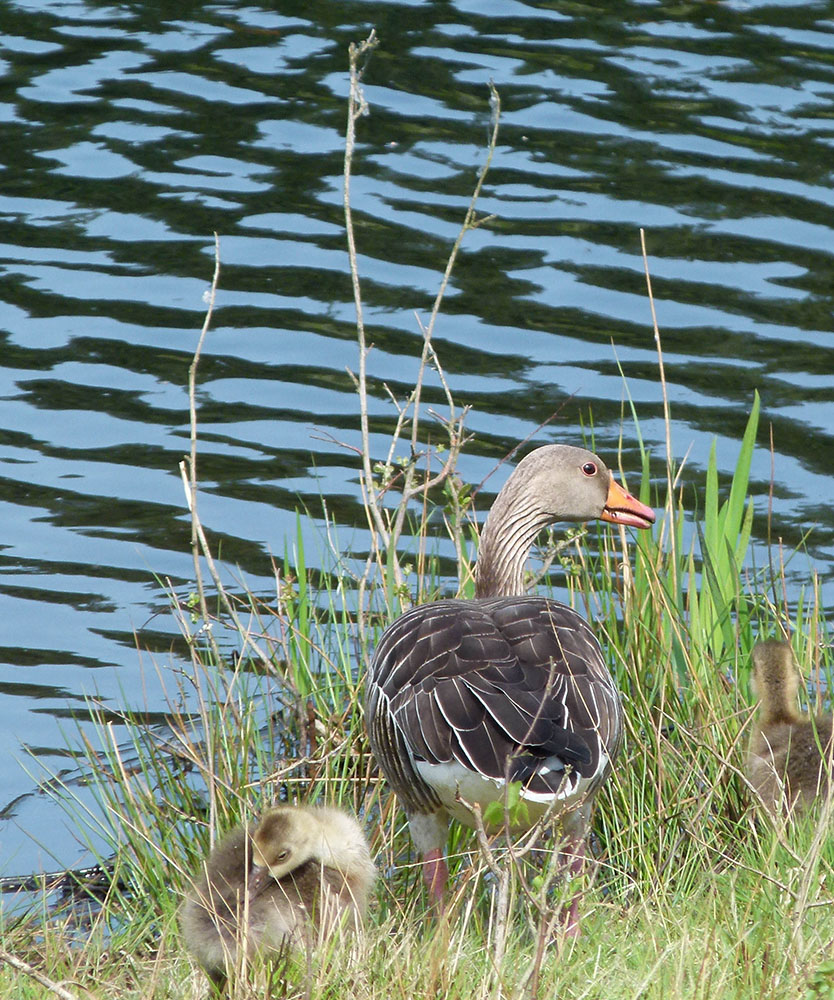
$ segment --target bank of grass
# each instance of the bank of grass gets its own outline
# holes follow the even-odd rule
[[[542,968],[538,995],[546,997],[650,998],[664,1000],[670,998],[826,997],[834,986],[831,967],[823,947],[830,941],[830,920],[821,909],[813,910],[798,945],[790,900],[771,878],[792,880],[793,859],[757,853],[740,857],[764,869],[753,873],[739,866],[721,872],[705,871],[699,885],[676,899],[639,900],[627,906],[601,897],[591,898],[585,911],[585,935],[578,941],[551,946]],[[314,966],[308,978],[302,965],[296,988],[272,979],[266,969],[254,968],[250,982],[237,988],[235,997],[291,996],[379,998],[524,996],[534,958],[530,932],[521,919],[512,924],[505,960],[495,969],[486,909],[483,905],[464,923],[455,912],[444,925],[427,922],[420,906],[383,906],[374,911],[366,940],[358,952],[334,952],[325,971]],[[139,949],[111,944],[109,953],[93,940],[87,950],[50,956],[50,972],[78,996],[192,999],[206,995],[205,984],[183,956],[176,937],[173,913],[167,906],[159,940]],[[43,990],[25,993],[26,981],[6,979],[8,997],[45,996]]]
[[[333,552],[330,572],[310,572],[299,533],[277,571],[273,596],[225,595],[236,609],[237,627],[223,614],[205,622],[187,601],[176,606],[194,653],[190,668],[165,666],[170,699],[166,728],[127,718],[130,742],[116,743],[105,714],[81,761],[98,806],[88,810],[68,787],[58,792],[77,824],[111,846],[116,869],[104,901],[48,913],[44,908],[4,927],[1,946],[77,997],[191,998],[206,995],[205,981],[184,954],[175,919],[184,889],[215,835],[276,799],[335,802],[362,815],[381,873],[364,943],[297,968],[289,981],[259,967],[235,987],[233,997],[500,997],[834,997],[834,968],[828,958],[834,941],[834,847],[827,835],[830,817],[783,831],[754,816],[742,768],[751,714],[747,685],[750,646],[760,636],[792,632],[804,669],[823,673],[817,692],[826,690],[825,623],[812,580],[788,618],[779,573],[750,571],[747,481],[758,412],[755,403],[729,492],[721,505],[713,464],[701,489],[651,486],[651,466],[645,463],[638,491],[662,513],[652,533],[631,534],[596,525],[555,553],[573,603],[594,619],[625,698],[627,742],[615,773],[598,798],[593,837],[595,864],[584,885],[583,936],[576,942],[549,938],[565,889],[555,884],[545,898],[537,891],[542,861],[527,867],[497,843],[491,861],[510,874],[502,890],[467,830],[452,831],[453,902],[446,920],[431,918],[402,814],[374,769],[362,723],[362,679],[375,636],[404,591],[389,586],[386,565],[368,579],[365,611],[356,607],[356,584],[343,557]],[[0,964],[0,996],[20,998],[56,995],[25,972]],[[423,581],[408,575],[409,589],[429,593],[438,584],[427,557]],[[698,494],[706,496],[705,511],[695,518],[684,508]],[[422,520],[409,536],[416,540],[432,533]],[[210,623],[222,661],[203,637]]]

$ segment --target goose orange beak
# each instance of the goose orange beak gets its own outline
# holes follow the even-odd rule
[[[615,479],[611,476],[607,498],[600,519],[609,522],[641,528],[647,528],[655,522],[655,514],[653,510],[625,491]]]

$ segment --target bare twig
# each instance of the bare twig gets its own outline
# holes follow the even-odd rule
[[[269,668],[270,663],[259,648],[253,643],[248,629],[242,624],[222,582],[198,513],[196,380],[198,368],[205,339],[211,324],[220,271],[220,244],[218,236],[215,232],[215,265],[211,286],[209,291],[207,311],[189,371],[190,452],[179,466],[192,526],[191,544],[200,612],[212,651],[217,662],[222,664],[223,658],[212,630],[200,565],[200,554],[204,558],[218,595],[242,640],[244,646],[248,643],[257,657]]]
[[[428,323],[424,329],[424,344],[419,373],[413,396],[415,420],[412,426],[412,450],[416,450],[417,436],[417,423],[416,416],[420,403],[423,376],[426,364],[430,357],[437,363],[436,355],[430,344],[439,311],[464,237],[470,229],[476,228],[492,216],[478,221],[476,215],[476,204],[491,164],[497,143],[500,118],[500,96],[492,81],[490,81],[490,105],[492,113],[492,128],[488,143],[486,160],[479,174],[477,182],[469,203],[462,227],[450,252],[442,280],[435,299]],[[453,403],[447,387],[447,399],[450,406],[449,422],[454,424],[455,416]]]
[[[215,264],[205,317],[196,349],[189,370],[190,455],[179,464],[192,524],[191,545],[201,615],[215,656],[220,660],[220,653],[209,625],[210,621],[199,561],[200,544],[205,542],[204,538],[200,539],[201,531],[197,517],[197,480],[196,476],[197,460],[196,378],[197,368],[205,339],[211,322],[220,272],[220,251],[219,236],[215,232]]]
[[[571,393],[559,406],[558,408],[542,421],[527,435],[513,446],[504,456],[499,459],[487,474],[472,490],[473,499],[500,467],[507,462],[545,427],[549,425],[560,413],[567,403],[574,398],[575,393]]]
[[[385,460],[375,466],[372,460],[368,411],[368,355],[370,351],[364,320],[350,192],[352,162],[356,141],[356,122],[369,111],[362,92],[362,79],[370,55],[378,40],[373,30],[363,43],[350,45],[350,80],[344,166],[344,207],[348,250],[356,313],[359,354],[357,375],[350,373],[359,398],[362,471],[360,484],[371,535],[371,551],[358,584],[358,606],[363,609],[365,592],[376,566],[392,573],[392,583],[403,593],[404,578],[397,554],[397,544],[404,530],[411,502],[445,482],[454,473],[461,448],[465,444],[464,423],[468,411],[457,407],[432,344],[432,337],[443,298],[465,234],[487,220],[477,218],[475,207],[496,147],[500,112],[500,98],[491,84],[492,126],[485,163],[481,170],[460,230],[450,252],[428,322],[424,325],[417,319],[423,336],[421,356],[414,387],[404,403],[398,402],[388,388],[383,387],[395,406],[397,417]],[[442,418],[432,413],[443,425],[447,439],[445,460],[437,472],[431,472],[431,451],[421,454],[419,448],[422,392],[428,366],[435,368],[446,398],[449,413]],[[401,495],[392,511],[382,507],[385,495],[392,488],[398,489]],[[408,430],[408,455],[397,457],[398,446]],[[459,565],[464,565],[459,537],[457,543]],[[359,615],[360,635],[364,634],[364,615]],[[426,456],[429,460],[423,469],[421,459]]]
[[[509,882],[510,868],[506,865],[499,864],[492,846],[486,833],[479,803],[465,801],[458,792],[457,798],[472,814],[481,857],[495,878],[498,886],[495,904],[495,934],[492,958],[494,975],[498,979],[506,950],[510,897],[510,886]]]
[[[379,42],[373,29],[365,41],[359,44],[351,43],[349,48],[350,78],[344,164],[344,207],[350,269],[353,287],[359,349],[359,371],[355,383],[359,397],[363,468],[363,493],[368,493],[367,500],[372,501],[371,489],[372,475],[369,438],[367,394],[367,356],[370,349],[367,343],[365,329],[350,196],[352,161],[355,145],[356,120],[369,112],[361,86],[365,65],[360,65],[361,61],[369,56]],[[369,508],[377,531],[386,539],[386,526],[377,507],[371,501]]]
[[[7,951],[0,948],[0,961],[6,962],[14,968],[35,980],[49,991],[63,1000],[78,1000],[77,994],[72,993],[59,984],[50,979],[38,970],[28,963]]]
[[[179,468],[192,525],[191,544],[200,613],[203,623],[202,631],[206,634],[215,662],[220,666],[224,661],[212,627],[202,576],[200,558],[202,554],[222,605],[232,621],[244,647],[249,644],[255,656],[270,670],[272,664],[253,639],[248,628],[244,627],[223,585],[198,513],[196,378],[204,342],[211,325],[220,272],[220,244],[218,236],[215,232],[215,264],[204,321],[189,371],[190,452],[180,464]],[[206,776],[209,794],[210,827],[212,843],[217,825],[217,781],[213,768],[208,768]],[[195,642],[186,623],[182,623],[183,631],[189,642],[196,677],[200,674],[202,665]],[[202,715],[206,717],[206,708],[202,684],[196,683],[196,689]],[[214,747],[208,746],[208,760],[214,758]],[[207,742],[213,738],[208,730]]]

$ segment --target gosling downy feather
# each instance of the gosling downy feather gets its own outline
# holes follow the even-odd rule
[[[753,667],[752,687],[760,702],[756,726],[752,735],[747,765],[748,777],[764,807],[775,817],[802,813],[831,791],[832,717],[828,715],[811,718],[800,716],[797,698],[801,677],[789,642],[771,640],[756,645],[752,652]]]
[[[223,989],[230,973],[258,954],[277,956],[287,948],[312,942],[329,933],[338,925],[357,930],[366,910],[368,894],[376,873],[364,835],[355,819],[338,809],[279,806],[268,810],[256,824],[236,827],[219,842],[208,857],[185,902],[180,920],[186,947],[218,990]]]

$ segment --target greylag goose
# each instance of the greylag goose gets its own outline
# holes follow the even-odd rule
[[[796,708],[800,677],[790,642],[771,640],[756,645],[752,652],[753,669],[751,686],[761,703],[749,750],[747,771],[750,781],[768,812],[773,816],[803,812],[830,789],[832,753],[832,717],[828,715],[804,719]]]
[[[532,544],[542,528],[554,522],[598,519],[645,529],[655,521],[654,512],[622,489],[600,458],[585,449],[552,444],[532,451],[520,462],[495,500],[483,529],[475,572],[475,599],[441,600],[410,609],[384,631],[375,652],[368,679],[366,721],[371,747],[383,773],[405,807],[413,840],[423,857],[423,875],[436,906],[442,909],[448,871],[444,855],[450,816],[471,827],[474,817],[464,802],[486,806],[505,797],[507,781],[520,782],[531,828],[546,813],[560,821],[564,837],[563,853],[573,874],[583,867],[592,795],[608,774],[622,739],[622,710],[619,695],[592,630],[578,613],[558,601],[524,594],[524,567]],[[568,915],[568,932],[579,933],[575,901]]]
[[[217,991],[223,990],[230,973],[258,953],[269,956],[281,953],[287,947],[312,941],[311,931],[327,934],[340,922],[357,927],[366,909],[368,893],[376,874],[365,838],[357,822],[339,809],[280,806],[268,810],[256,824],[236,827],[214,847],[186,899],[180,922],[186,947],[206,973]]]

